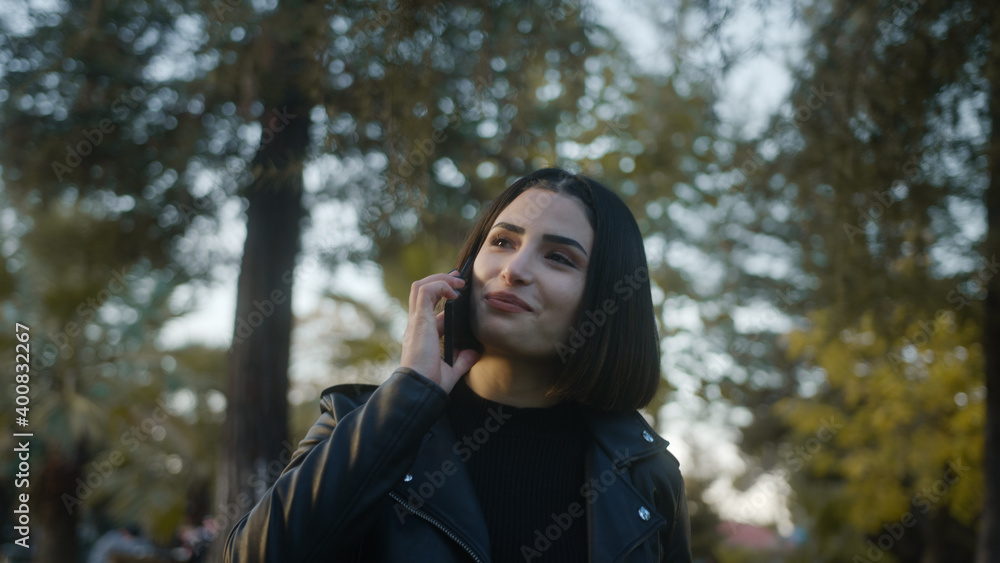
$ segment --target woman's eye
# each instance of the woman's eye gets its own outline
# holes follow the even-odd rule
[[[548,255],[549,258],[555,261],[571,267],[576,268],[575,264],[571,258],[565,254],[560,252],[554,252]],[[512,245],[512,243],[508,238],[501,236],[495,236],[490,241],[490,245],[505,248],[505,245]]]
[[[510,242],[507,238],[498,236],[494,238],[491,242],[492,246],[497,246],[501,243],[505,243],[510,244]]]
[[[557,261],[565,264],[571,266],[576,267],[572,260],[565,255],[560,253],[555,253],[550,255],[553,258]]]

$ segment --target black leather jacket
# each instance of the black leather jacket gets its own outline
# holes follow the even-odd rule
[[[409,368],[398,368],[382,386],[342,384],[323,391],[320,415],[275,483],[231,532],[225,550],[226,562],[490,562],[489,536],[470,478],[458,454],[457,441],[445,412],[449,396],[441,387]],[[590,562],[690,562],[690,528],[683,483],[676,459],[666,450],[667,442],[655,433],[638,412],[623,415],[584,409],[592,439],[586,453],[585,514],[565,522],[588,527]],[[532,548],[546,548],[542,538]],[[549,534],[559,535],[550,525]]]

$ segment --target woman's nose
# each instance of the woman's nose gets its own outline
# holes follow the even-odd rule
[[[510,255],[501,273],[501,277],[510,285],[529,283],[533,280],[533,274],[531,270],[530,253],[523,247]]]

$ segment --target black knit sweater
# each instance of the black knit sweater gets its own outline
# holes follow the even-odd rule
[[[462,377],[450,394],[448,414],[468,469],[489,530],[493,563],[524,562],[579,562],[588,560],[586,503],[581,493],[584,477],[584,449],[588,437],[577,405],[564,402],[551,407],[518,408],[494,402],[476,395]]]

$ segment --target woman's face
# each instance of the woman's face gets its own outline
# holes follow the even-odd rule
[[[522,193],[501,212],[492,226],[473,266],[470,320],[474,336],[484,345],[485,351],[516,356],[543,358],[557,355],[556,344],[565,343],[582,299],[594,236],[582,202],[572,197],[537,188],[531,188]]]

